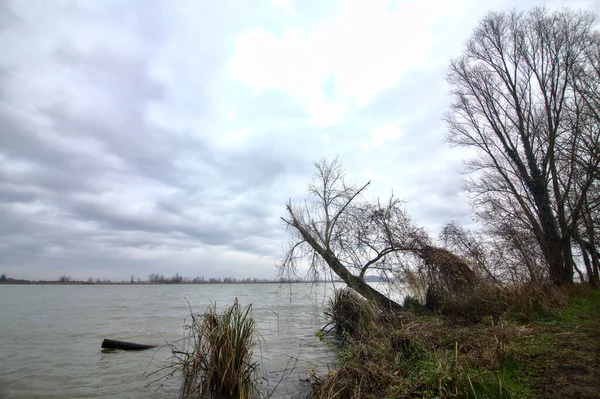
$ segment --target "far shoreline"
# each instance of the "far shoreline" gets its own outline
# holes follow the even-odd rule
[[[224,282],[182,282],[178,283],[160,282],[118,282],[102,281],[98,282],[78,281],[63,282],[59,281],[42,281],[20,280],[14,280],[10,281],[4,281],[0,282],[0,285],[112,285],[135,286],[166,285],[246,285],[269,284],[290,284],[325,283],[342,283],[342,280],[326,281],[255,281],[238,281],[234,282],[230,281]]]

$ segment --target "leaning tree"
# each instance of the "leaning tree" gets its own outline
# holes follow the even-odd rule
[[[286,205],[287,216],[282,218],[291,233],[292,241],[279,267],[283,273],[296,273],[300,264],[305,262],[313,273],[328,275],[332,272],[365,298],[374,301],[384,308],[401,309],[400,305],[376,290],[365,282],[366,274],[376,272],[398,276],[417,264],[424,266],[428,274],[428,280],[438,295],[443,295],[449,291],[455,291],[473,281],[472,272],[463,260],[445,250],[432,245],[426,232],[415,224],[402,207],[402,202],[392,196],[387,202],[369,201],[363,195],[370,182],[362,186],[350,185],[344,180],[345,174],[337,159],[331,162],[322,161],[315,163],[316,175],[308,190],[309,196],[305,201],[295,204],[290,200]]]

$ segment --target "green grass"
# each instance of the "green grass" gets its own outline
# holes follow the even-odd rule
[[[534,315],[535,319],[526,326],[531,330],[514,342],[515,357],[519,361],[506,371],[506,380],[517,381],[524,390],[532,393],[521,397],[540,397],[552,398],[575,397],[600,397],[598,386],[600,371],[597,359],[600,348],[600,290],[592,291],[579,288],[572,294],[569,306],[555,309],[545,313]]]
[[[570,302],[568,306],[532,312],[530,316],[532,320],[522,326],[527,329],[511,343],[511,355],[502,361],[495,375],[510,395],[507,397],[523,398],[599,397],[597,358],[600,348],[600,291],[589,290],[585,287],[574,288],[570,296]],[[495,378],[488,378],[491,383],[482,385],[478,390],[478,397],[504,397],[498,392],[491,392],[488,387],[497,386]],[[485,396],[481,395],[486,391],[494,394]]]
[[[523,287],[493,294],[505,301],[503,313],[487,317],[485,307],[477,306],[478,323],[472,323],[473,318],[406,312],[394,318],[387,316],[373,323],[357,340],[350,342],[340,352],[337,369],[316,387],[314,397],[320,398],[539,398],[600,397],[597,389],[600,373],[597,357],[600,352],[600,291],[589,290],[585,287],[574,287],[568,292],[547,292],[542,289]],[[495,313],[498,308],[495,304],[492,309]],[[522,296],[513,298],[515,292]]]

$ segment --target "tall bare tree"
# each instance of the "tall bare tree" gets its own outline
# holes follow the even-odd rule
[[[401,309],[401,305],[391,300],[367,284],[364,279],[368,272],[376,272],[380,273],[393,272],[408,261],[401,256],[406,253],[415,254],[430,244],[427,234],[414,223],[402,208],[400,201],[392,196],[387,203],[373,202],[367,201],[363,195],[370,182],[362,186],[348,185],[344,179],[345,173],[337,159],[331,162],[323,161],[315,163],[316,171],[315,180],[308,186],[309,198],[302,203],[294,205],[291,200],[286,204],[287,216],[283,219],[292,234],[292,242],[290,248],[286,253],[280,267],[283,272],[296,272],[299,262],[306,261],[312,272],[327,275],[330,270],[348,285],[366,298],[374,301],[386,308]]]
[[[453,144],[477,148],[479,156],[469,164],[473,177],[467,184],[480,215],[487,213],[483,220],[516,220],[527,227],[536,240],[545,261],[550,279],[558,285],[573,282],[574,260],[573,249],[580,230],[591,220],[591,231],[597,231],[587,210],[592,200],[592,188],[597,185],[600,156],[598,137],[600,126],[598,102],[598,80],[600,68],[598,52],[599,35],[594,29],[595,17],[591,13],[564,10],[553,12],[538,8],[528,12],[491,13],[484,18],[468,42],[464,54],[451,62],[448,80],[452,88],[453,104],[446,118],[449,128],[448,140]],[[586,252],[597,256],[598,242],[583,240],[594,250]]]
[[[588,193],[581,203],[580,219],[577,228],[574,233],[574,237],[579,247],[582,259],[585,265],[588,281],[594,286],[598,286],[600,282],[600,223],[599,219],[600,209],[600,170],[598,166],[597,159],[600,152],[600,33],[596,32],[591,39],[585,55],[588,62],[583,63],[573,70],[572,77],[574,88],[574,100],[570,107],[571,125],[574,130],[583,131],[583,139],[573,159],[586,173],[593,176]],[[575,195],[571,194],[568,199],[570,206],[577,207],[579,199],[575,190]]]

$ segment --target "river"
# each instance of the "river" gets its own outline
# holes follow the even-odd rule
[[[332,285],[293,284],[289,285],[270,284],[190,285],[135,285],[0,285],[0,398],[178,398],[180,379],[170,379],[157,391],[160,383],[149,384],[165,372],[148,375],[165,365],[171,354],[169,347],[139,352],[116,351],[107,353],[99,348],[104,338],[160,345],[182,339],[184,323],[191,310],[202,313],[213,302],[220,308],[231,305],[236,297],[243,307],[251,302],[258,331],[263,338],[254,353],[261,361],[261,374],[265,379],[262,389],[270,392],[281,378],[282,370],[295,364],[294,369],[278,387],[272,398],[296,398],[310,370],[325,374],[335,358],[335,350],[314,335],[325,324],[323,307],[332,291]]]

